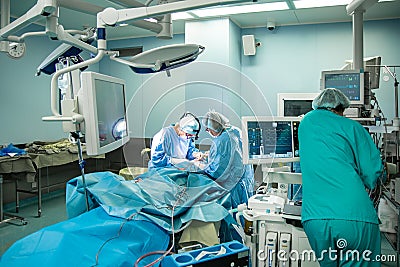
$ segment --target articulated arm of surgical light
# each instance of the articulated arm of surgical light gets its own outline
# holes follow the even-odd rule
[[[241,2],[248,2],[251,0],[188,0],[182,1],[162,4],[154,6],[123,9],[117,10],[113,8],[107,8],[97,14],[97,24],[98,28],[103,28],[106,26],[111,26],[124,22],[128,23],[134,20],[143,19],[155,16],[159,16],[171,13],[185,11],[199,8],[212,7],[210,6],[223,5]]]
[[[7,38],[8,41],[22,43],[20,42],[24,42],[25,38],[33,36],[43,36],[47,35],[51,38],[55,37],[57,33],[56,34],[57,29],[59,13],[59,8],[55,8],[57,9],[50,15],[46,17],[46,26],[45,24],[46,29],[45,31],[33,32],[31,32],[25,33],[20,36],[9,35]]]
[[[352,15],[353,13],[358,12],[364,13],[367,9],[376,3],[378,3],[378,0],[354,0],[346,6],[346,10],[348,15]]]
[[[64,30],[64,27],[58,23],[58,8],[56,8],[53,15],[49,15],[46,19],[46,30],[39,32],[31,32],[25,33],[20,36],[15,36],[11,35],[7,37],[7,41],[19,42],[23,42],[25,38],[33,36],[44,36],[46,35],[53,39],[57,39],[64,43],[70,44],[83,50],[88,51],[92,53],[97,54],[97,48],[88,44],[81,40],[87,36],[87,38],[90,38],[88,31],[68,30]],[[72,34],[81,34],[83,37],[79,39],[73,36]],[[31,9],[27,14],[33,10]]]
[[[16,42],[20,43],[25,41],[26,38],[34,36],[44,36],[48,35],[48,32],[46,31],[41,31],[37,32],[31,32],[25,33],[20,36],[10,36],[6,39],[9,41]],[[66,30],[64,31],[70,34],[75,34],[86,35],[87,33],[87,32],[80,30]]]
[[[118,55],[119,54],[115,54],[111,56],[110,55],[110,59],[123,64],[138,68],[149,68],[153,70],[153,71],[157,71],[161,69],[162,63],[160,60],[158,60],[153,64],[143,64],[131,62],[127,60],[122,59],[117,57]]]
[[[8,41],[20,43],[24,42],[27,37],[38,36],[44,36],[48,33],[45,31],[41,31],[39,32],[32,32],[24,33],[23,35],[19,36],[8,36],[7,39]]]
[[[128,23],[131,21],[148,18],[154,16],[159,16],[175,12],[185,11],[199,8],[212,7],[210,6],[223,5],[232,3],[245,2],[249,2],[249,0],[185,0],[187,1],[182,1],[157,5],[156,6],[144,7],[132,8],[117,10],[113,8],[107,8],[97,14],[97,21],[98,35],[99,39],[105,39],[105,35],[104,28],[107,26],[113,26],[117,24],[123,22]],[[98,42],[98,48],[106,49],[106,41],[102,42]]]
[[[47,17],[57,10],[57,0],[38,0],[35,6],[31,8],[28,12],[14,21],[0,29],[0,40],[6,40],[9,36],[14,34],[25,27],[43,18],[43,17]]]
[[[156,22],[152,22],[144,20],[141,20],[130,22],[130,25],[151,31],[157,34],[156,36],[157,38],[166,39],[171,39],[172,37],[172,23],[171,14],[167,14],[156,20],[158,21]]]
[[[51,84],[51,109],[54,116],[43,117],[42,120],[45,121],[70,121],[76,124],[83,121],[83,116],[80,114],[74,114],[76,115],[66,117],[60,114],[57,108],[58,103],[57,99],[58,91],[58,78],[63,74],[94,64],[98,63],[103,57],[106,53],[106,50],[100,49],[97,54],[94,58],[88,60],[57,71],[52,77]]]
[[[76,38],[67,31],[65,30],[64,29],[62,25],[58,25],[57,32],[57,39],[64,43],[66,43],[82,49],[83,50],[88,51],[92,53],[97,54],[98,50],[97,48],[80,40]]]
[[[136,27],[145,29],[155,33],[159,33],[161,30],[162,26],[157,23],[152,22],[143,20],[138,20],[140,21],[135,21],[130,23],[130,25],[132,25]]]

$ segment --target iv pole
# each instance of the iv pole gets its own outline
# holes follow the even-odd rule
[[[354,0],[346,6],[347,14],[352,16],[353,28],[353,55],[354,69],[363,69],[363,15],[367,9],[378,2],[378,0]],[[388,71],[395,81],[394,85],[395,89],[395,116],[393,119],[393,126],[398,128],[400,123],[399,121],[398,102],[398,83],[395,72],[393,73],[389,70],[388,66],[382,66]],[[396,133],[396,160],[397,172],[400,168],[399,150],[399,131],[397,128]]]
[[[393,126],[399,127],[400,122],[399,121],[399,113],[398,104],[399,106],[398,99],[399,94],[398,89],[399,81],[397,80],[395,67],[400,67],[400,66],[387,66],[385,65],[383,66],[389,74],[393,77],[394,81],[394,85],[395,105],[395,115],[393,119]],[[400,136],[399,131],[396,131],[395,141],[396,147],[396,171],[399,172],[400,167],[399,148],[399,140]],[[392,73],[389,68],[389,67],[393,67],[394,69]]]
[[[395,143],[396,147],[395,154],[396,161],[395,163],[396,167],[396,171],[399,172],[400,168],[400,159],[399,142],[400,134],[399,130],[400,126],[399,109],[399,99],[398,101],[399,93],[398,89],[399,83],[398,79],[397,81],[396,71],[396,67],[400,67],[400,65],[366,65],[370,67],[375,67],[384,68],[387,72],[394,80],[394,113],[395,111],[394,117],[392,122],[392,126],[388,125],[385,124],[384,128],[385,130],[379,132],[384,133],[388,133],[395,132]],[[393,72],[392,72],[390,68],[393,68]],[[387,81],[389,80],[384,80]]]

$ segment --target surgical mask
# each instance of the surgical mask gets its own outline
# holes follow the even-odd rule
[[[217,136],[219,135],[214,135],[209,131],[207,131],[209,135],[213,138],[219,137]]]
[[[179,136],[179,137],[181,140],[185,140],[185,141],[189,139],[184,135],[183,136]]]

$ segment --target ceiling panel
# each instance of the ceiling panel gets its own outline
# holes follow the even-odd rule
[[[299,24],[322,23],[336,22],[351,21],[352,17],[347,14],[345,6],[334,6],[336,7],[324,8],[301,9],[295,11],[296,15],[299,20]]]
[[[395,18],[399,18],[400,16],[400,0],[395,0],[397,1],[389,2],[381,2],[369,8],[364,14],[364,19],[367,20],[386,19]]]
[[[258,27],[265,26],[268,21],[274,21],[278,25],[289,25],[298,24],[298,20],[294,11],[292,10],[287,10],[283,11],[260,12],[251,14],[240,14],[232,16],[232,20],[236,22],[239,26],[245,28]]]

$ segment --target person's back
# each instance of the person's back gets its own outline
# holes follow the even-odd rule
[[[380,160],[379,151],[375,148],[371,138],[368,133],[359,123],[324,109],[318,109],[308,113],[301,121],[299,129],[300,159],[303,178],[303,196],[302,221],[313,219],[336,219],[351,220],[378,223],[378,219],[372,203],[364,187],[375,188],[376,178],[380,175],[382,164]]]
[[[373,260],[380,256],[381,247],[378,219],[372,202],[367,193],[366,188],[374,188],[383,171],[383,166],[379,152],[367,131],[357,122],[343,117],[344,110],[350,106],[350,101],[340,90],[333,88],[326,88],[313,101],[312,105],[314,110],[310,112],[301,120],[298,133],[300,149],[299,149],[302,174],[303,189],[302,224],[310,245],[317,256],[320,266],[361,266],[380,266],[380,262]],[[354,259],[354,251],[361,253],[368,252],[365,258]],[[334,253],[327,255],[328,250]]]

